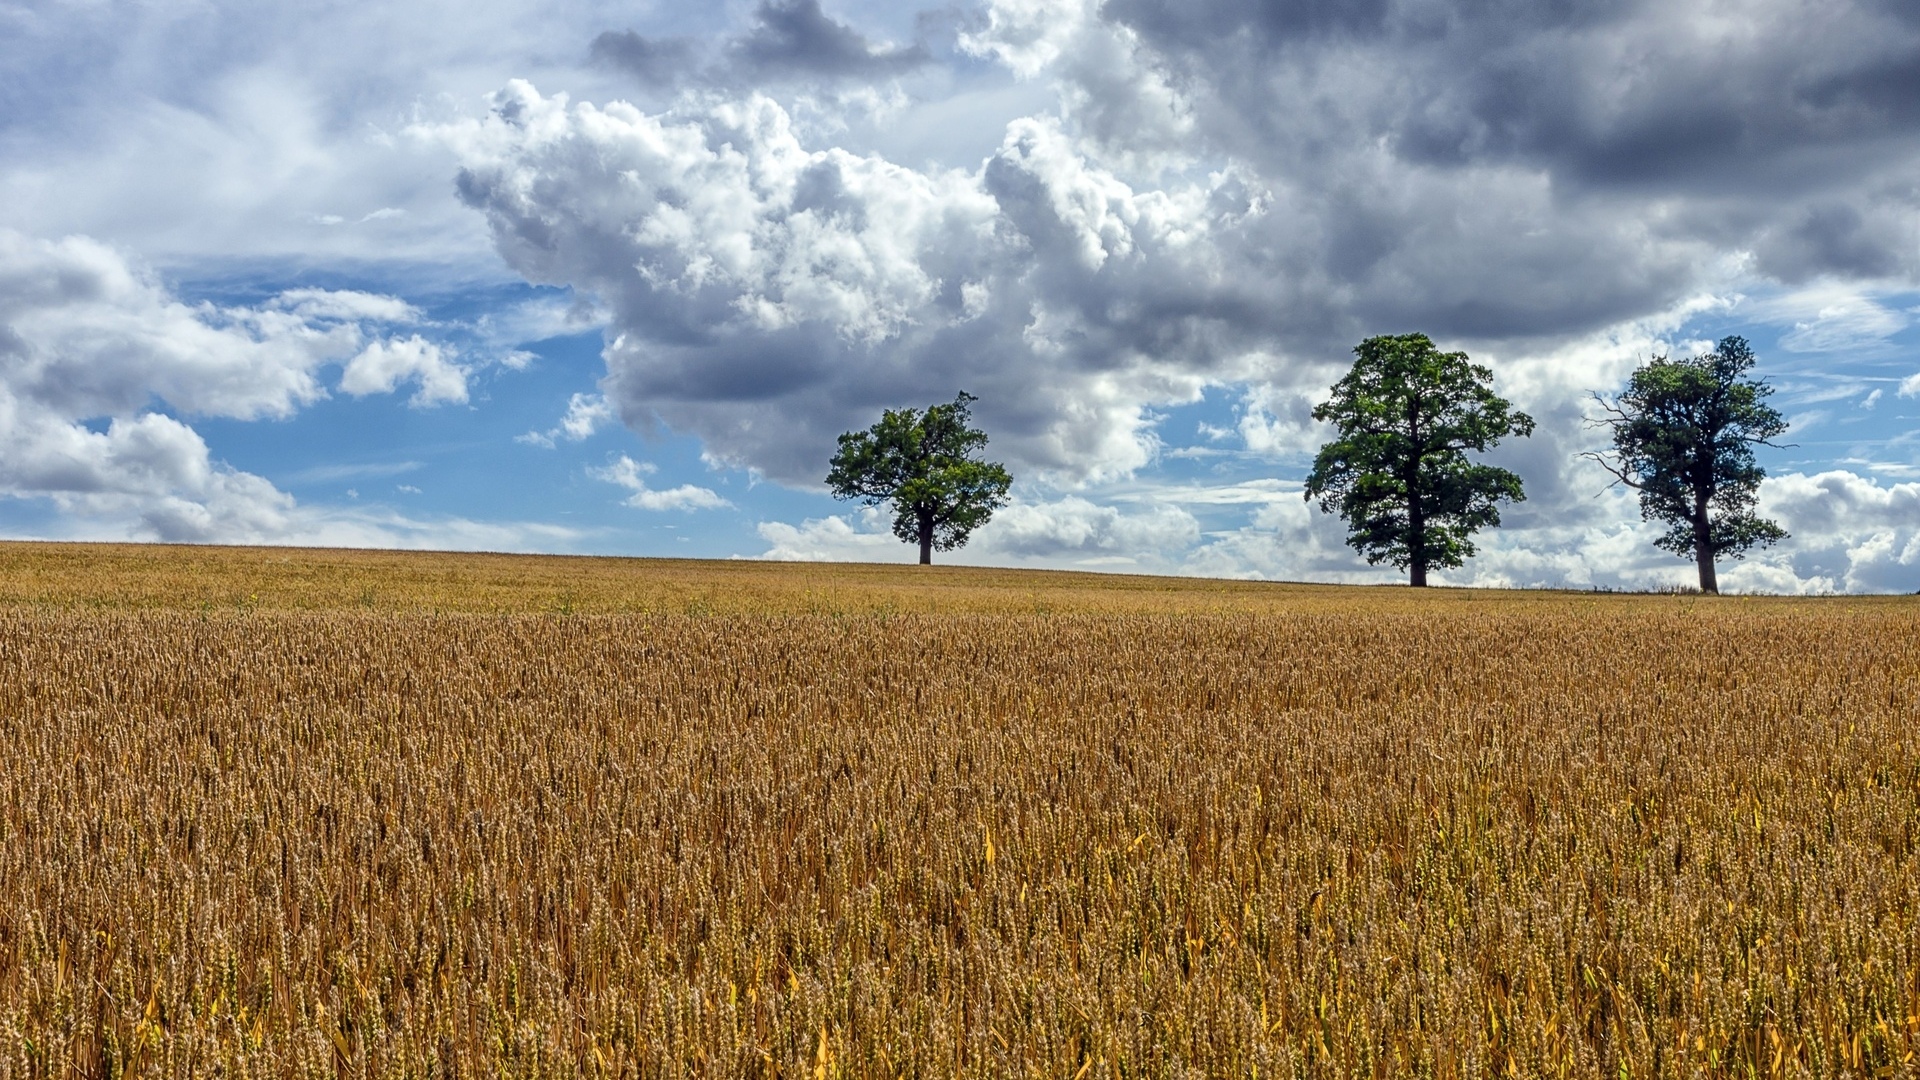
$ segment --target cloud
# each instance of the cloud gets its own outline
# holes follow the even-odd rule
[[[1104,30],[1118,23],[1222,117],[1212,129],[1225,134],[1227,119],[1248,126],[1244,137],[1279,135],[1271,149],[1283,154],[1303,128],[1320,134],[1329,120],[1359,121],[1355,142],[1385,136],[1396,156],[1412,164],[1452,167],[1470,161],[1496,161],[1549,171],[1561,182],[1594,189],[1674,188],[1733,193],[1809,180],[1799,156],[1847,144],[1874,151],[1885,137],[1905,135],[1919,112],[1909,91],[1920,77],[1920,28],[1874,0],[1823,4],[1817,34],[1810,31],[1806,6],[1781,0],[1746,0],[1730,9],[1704,0],[1633,6],[1587,0],[1549,6],[1393,2],[1268,4],[1252,0],[1113,0],[1100,8]],[[993,0],[992,11],[1045,8],[1070,21],[1087,7],[1080,1]],[[1275,90],[1291,90],[1320,109],[1272,109]],[[1346,92],[1338,106],[1319,96],[1336,89]]]
[[[1088,557],[1098,557],[1104,565],[1141,562],[1156,565],[1198,541],[1201,529],[1193,516],[1178,506],[1159,504],[1130,512],[1108,505],[1101,505],[1075,495],[1049,502],[1017,502],[999,511],[977,534],[981,551],[1018,558],[1072,556],[1083,563]]]
[[[898,553],[902,546],[889,532],[870,529],[857,529],[843,516],[836,515],[820,519],[808,519],[798,526],[780,522],[762,522],[756,528],[757,534],[771,546],[759,558],[778,561],[886,562],[899,560]]]
[[[368,293],[303,289],[283,293],[253,307],[184,303],[144,270],[105,245],[81,236],[51,242],[0,229],[0,496],[49,499],[64,513],[131,535],[171,541],[268,541],[315,535],[321,520],[263,478],[218,463],[187,419],[205,416],[245,420],[285,417],[326,394],[318,375],[327,365],[345,363],[342,382],[350,392],[382,392],[403,376],[419,376],[422,398],[450,397],[456,389],[435,346],[416,335],[400,341],[379,337],[383,324],[415,321],[418,313],[401,301]]]
[[[594,61],[616,68],[652,86],[671,86],[693,71],[699,58],[695,43],[689,38],[649,38],[631,30],[602,32],[591,42],[590,55]]]
[[[0,7],[0,69],[8,72],[0,93],[9,120],[0,134],[0,223],[41,237],[83,232],[128,247],[159,263],[228,273],[235,259],[250,260],[249,271],[279,259],[310,268],[400,268],[414,281],[469,283],[503,276],[472,216],[447,195],[445,155],[401,136],[408,121],[453,112],[453,102],[472,101],[512,73],[593,85],[599,73],[584,64],[584,43],[632,5],[595,0],[560,7],[517,0],[477,5],[434,0],[408,3],[257,4],[231,0],[135,6],[115,10],[88,3]],[[667,17],[704,22],[693,10]]]
[[[1448,336],[1496,338],[1582,330],[1660,308],[1705,284],[1721,255],[1750,256],[1749,268],[1790,283],[1822,276],[1911,279],[1920,269],[1910,238],[1920,216],[1920,192],[1910,180],[1920,153],[1920,112],[1902,92],[1920,78],[1920,27],[1876,0],[1822,4],[1814,32],[1806,5],[1778,0],[1636,4],[1486,5],[1466,1],[1266,4],[1257,0],[990,0],[985,27],[962,43],[1058,87],[1071,120],[1109,155],[1163,140],[1156,125],[1111,121],[1116,102],[1166,98],[1184,153],[1200,161],[1233,160],[1248,168],[1270,195],[1280,229],[1262,238],[1286,271],[1327,277],[1336,305]]]
[[[1018,501],[1004,508],[974,533],[967,546],[944,558],[953,562],[1123,568],[1166,573],[1176,566],[1179,555],[1201,538],[1197,520],[1183,508],[1166,504],[1126,510],[1072,495],[1052,500]],[[759,557],[785,561],[894,561],[915,557],[914,550],[891,534],[884,511],[870,507],[852,514],[810,519],[797,526],[781,522],[762,522],[757,533],[771,546]]]
[[[1777,519],[1792,535],[1790,541],[1720,562],[1721,586],[1729,592],[1808,593],[1837,592],[1910,592],[1920,589],[1920,483],[1884,483],[1846,469],[1812,474],[1792,472],[1770,477],[1761,486],[1760,513]],[[1693,564],[1652,545],[1665,526],[1639,521],[1636,496],[1622,488],[1602,489],[1601,477],[1587,476],[1589,512],[1575,516],[1547,515],[1475,536],[1479,553],[1462,567],[1435,574],[1443,585],[1652,589],[1696,584]],[[1265,503],[1244,526],[1212,534],[1180,558],[1183,570],[1208,575],[1363,583],[1404,581],[1404,574],[1388,568],[1367,568],[1344,543],[1344,524],[1295,496]]]
[[[1156,484],[1139,493],[1116,496],[1124,500],[1165,502],[1185,506],[1262,506],[1283,501],[1299,501],[1304,486],[1302,480],[1256,479],[1224,484]]]
[[[587,291],[610,313],[603,391],[629,426],[662,425],[700,435],[715,458],[790,483],[815,483],[838,432],[869,424],[881,408],[974,392],[997,452],[1029,470],[1071,478],[1121,475],[1149,462],[1160,445],[1148,411],[1154,403],[1191,401],[1243,355],[1247,323],[1267,318],[1248,291],[1256,275],[1226,272],[1210,237],[1248,214],[1229,177],[1169,190],[1138,191],[1074,153],[1070,137],[1048,121],[1015,122],[1000,150],[975,173],[910,170],[875,156],[803,147],[785,110],[765,96],[654,115],[625,104],[573,106],[518,82],[501,93],[487,121],[436,129],[466,163],[458,183],[464,199],[486,215],[502,255],[528,279]]]
[[[1888,339],[1908,326],[1907,315],[1882,304],[1871,287],[1829,281],[1780,294],[1748,306],[1752,314],[1770,323],[1790,327],[1780,338],[1780,348],[1799,353],[1857,352],[1886,345]]]
[[[399,547],[448,550],[542,551],[571,549],[587,537],[581,530],[533,522],[482,522],[458,517],[416,518],[380,506],[348,509],[303,506],[265,479],[213,460],[203,439],[183,422],[158,414],[112,419],[102,432],[19,411],[19,400],[0,398],[0,493],[48,499],[62,515],[53,535],[74,539],[156,540],[161,542],[361,547]]]
[[[614,409],[603,396],[596,394],[574,393],[569,400],[568,410],[556,427],[544,432],[529,432],[517,437],[515,441],[548,449],[555,448],[557,438],[573,442],[583,441],[605,424],[614,420]]]
[[[423,462],[410,460],[408,461],[368,463],[343,463],[306,468],[286,478],[294,483],[331,483],[349,479],[380,478],[401,475],[421,469]]]
[[[686,37],[648,37],[631,30],[602,32],[593,41],[589,50],[593,61],[618,69],[657,89],[692,80],[734,90],[793,81],[824,83],[882,80],[906,74],[930,62],[925,46],[880,46],[849,25],[827,16],[818,0],[764,0],[754,8],[748,29],[719,45],[710,60],[700,42]]]
[[[856,30],[825,15],[818,0],[764,0],[754,11],[755,24],[747,34],[730,44],[728,51],[736,69],[759,76],[812,75],[834,78],[876,79],[903,73],[928,61],[924,47],[877,47]]]
[[[1904,227],[1899,205],[1875,200],[1862,207],[1842,202],[1816,203],[1797,210],[1792,224],[1764,227],[1754,248],[1759,267],[1772,277],[1792,284],[1827,273],[1855,279],[1874,279],[1898,276],[1902,269],[1899,246],[1887,244],[1887,230]]]
[[[1752,582],[1782,591],[1911,592],[1920,590],[1920,482],[1884,484],[1848,470],[1830,470],[1814,474],[1791,473],[1769,478],[1761,488],[1760,512],[1777,518],[1792,535],[1792,539],[1748,560],[1724,576],[1737,588]]]
[[[1762,484],[1761,513],[1776,517],[1792,534],[1791,541],[1720,562],[1720,582],[1725,591],[1774,593],[1911,592],[1920,589],[1920,483],[1885,484],[1849,471],[1836,470],[1811,476],[1794,472],[1770,478]],[[1696,580],[1692,563],[1653,546],[1664,527],[1640,521],[1632,494],[1615,488],[1602,494],[1585,520],[1547,521],[1483,532],[1474,537],[1480,552],[1462,567],[1435,573],[1437,583],[1456,586],[1651,589],[1693,586]],[[1244,525],[1208,533],[1200,543],[1177,553],[1174,563],[1183,572],[1211,576],[1383,584],[1405,581],[1404,571],[1366,566],[1344,542],[1344,524],[1295,496],[1260,504]]]
[[[589,475],[597,479],[626,488],[633,493],[622,502],[628,506],[651,511],[690,511],[731,507],[732,503],[710,489],[687,484],[664,490],[654,490],[647,485],[645,478],[658,470],[652,463],[638,462],[622,453],[606,467],[588,469]]]
[[[1209,533],[1201,543],[1181,554],[1177,564],[1182,572],[1201,576],[1296,581],[1323,581],[1360,584],[1381,584],[1401,579],[1394,571],[1370,568],[1343,545],[1344,526],[1305,503],[1297,495],[1260,504],[1242,526]]]
[[[1293,387],[1251,387],[1245,394],[1238,410],[1237,432],[1248,452],[1265,457],[1300,456],[1315,453],[1323,435],[1312,416],[1312,410],[1320,397]]]
[[[402,382],[415,381],[417,388],[409,403],[417,408],[444,403],[464,403],[469,398],[465,370],[451,361],[445,347],[413,334],[405,339],[391,339],[373,342],[347,362],[340,378],[340,389],[353,396],[390,393]]]
[[[406,324],[421,321],[421,312],[411,304],[399,298],[352,290],[330,290],[311,288],[285,290],[273,298],[270,307],[291,312],[304,320],[321,321],[327,320],[353,322],[365,321],[394,324]]]
[[[1064,57],[1095,19],[1099,5],[1091,0],[1005,0],[985,5],[985,25],[959,35],[959,46],[968,53],[995,58],[1022,78],[1037,77]]]
[[[355,323],[310,323],[302,314],[273,307],[227,309],[182,303],[107,246],[83,237],[47,242],[0,229],[0,361],[7,393],[69,418],[134,414],[156,398],[183,412],[243,419],[286,416],[323,395],[315,370],[360,348],[364,335]]]
[[[1580,472],[1589,391],[1610,389],[1646,358],[1704,347],[1673,336],[1694,317],[1736,309],[1763,231],[1727,232],[1699,215],[1731,205],[1789,205],[1805,191],[1724,190],[1690,173],[1611,177],[1582,165],[1584,151],[1486,147],[1454,160],[1416,149],[1391,127],[1399,97],[1375,101],[1383,115],[1351,117],[1328,55],[1420,47],[1352,12],[1271,24],[1232,4],[1201,9],[1241,35],[1296,34],[1314,47],[1243,56],[1135,5],[997,3],[961,46],[1062,86],[1062,115],[1013,119],[999,147],[974,171],[906,168],[873,154],[808,145],[785,107],[766,95],[687,99],[664,111],[579,104],[517,82],[498,94],[488,120],[435,129],[462,159],[461,195],[487,218],[499,251],[529,280],[580,288],[608,310],[606,400],[628,426],[695,433],[711,459],[793,484],[815,485],[836,433],[868,424],[879,408],[976,392],[979,417],[1022,481],[1092,495],[1167,454],[1156,411],[1224,385],[1241,393],[1236,440],[1254,458],[1306,458],[1323,435],[1309,413],[1365,333],[1421,329],[1493,366],[1497,387],[1540,420],[1540,434],[1502,446],[1493,459],[1525,476],[1530,496],[1453,580],[1521,584],[1665,584],[1684,572],[1652,551],[1631,501],[1592,498],[1606,480]],[[1381,580],[1395,575],[1356,567],[1338,528],[1272,500],[1245,525],[1191,543],[1143,542],[1138,551],[1203,572]],[[1742,310],[1790,326],[1783,348],[1837,349],[1895,333],[1905,322],[1862,286],[1826,279]],[[768,538],[775,552],[849,550],[839,526],[817,522]],[[1153,130],[1114,120],[1094,72],[1137,83],[1132,99]],[[1073,532],[1036,529],[1032,548],[997,548],[984,530],[972,551],[980,557],[1069,558],[1040,550]],[[1313,109],[1271,110],[1277,79],[1309,95]],[[1259,111],[1224,79],[1233,70],[1263,78]],[[1360,95],[1403,91],[1387,80]]]

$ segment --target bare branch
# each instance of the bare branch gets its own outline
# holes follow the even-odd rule
[[[1593,392],[1589,395],[1601,409],[1612,415],[1603,417],[1586,417],[1585,422],[1587,427],[1615,427],[1631,419],[1630,414],[1597,392]]]
[[[1636,481],[1623,465],[1615,466],[1603,452],[1585,451],[1576,456],[1595,461],[1605,470],[1615,477],[1615,481],[1602,490],[1604,491],[1614,486],[1624,486],[1638,490],[1644,486]]]

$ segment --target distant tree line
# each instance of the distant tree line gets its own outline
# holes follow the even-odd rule
[[[1492,372],[1459,352],[1441,352],[1425,334],[1368,337],[1355,348],[1356,361],[1311,415],[1336,431],[1316,456],[1303,494],[1348,522],[1347,543],[1372,563],[1407,570],[1411,586],[1425,586],[1432,569],[1457,567],[1474,554],[1473,533],[1500,525],[1500,506],[1526,498],[1519,475],[1472,459],[1508,438],[1530,436],[1536,422],[1492,390]],[[1756,357],[1744,339],[1731,335],[1703,355],[1677,360],[1658,356],[1636,370],[1618,397],[1594,396],[1602,415],[1591,422],[1611,434],[1611,449],[1587,453],[1621,484],[1638,491],[1642,518],[1669,526],[1656,545],[1695,562],[1702,592],[1718,593],[1716,561],[1787,538],[1785,530],[1754,513],[1763,472],[1753,451],[1786,432],[1787,423],[1765,400],[1773,389],[1749,375]],[[932,563],[932,552],[955,550],[1007,500],[1012,477],[1002,465],[978,457],[989,437],[970,423],[974,396],[961,391],[952,403],[887,411],[871,429],[842,434],[826,481],[835,497],[891,506],[895,536],[918,546],[921,564]]]

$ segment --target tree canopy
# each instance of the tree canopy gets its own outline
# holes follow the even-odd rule
[[[1595,395],[1604,414],[1593,422],[1611,429],[1613,450],[1584,455],[1598,461],[1618,482],[1639,491],[1642,518],[1670,526],[1655,545],[1695,561],[1702,592],[1718,593],[1716,559],[1721,556],[1741,557],[1749,547],[1768,545],[1789,536],[1778,524],[1754,514],[1759,485],[1765,474],[1755,459],[1754,446],[1769,445],[1788,428],[1781,414],[1763,402],[1773,388],[1746,375],[1757,361],[1747,342],[1738,335],[1723,338],[1712,352],[1681,360],[1657,357],[1631,374],[1626,390],[1614,401]]]
[[[1425,586],[1430,567],[1457,567],[1476,551],[1469,537],[1478,529],[1500,524],[1498,503],[1525,499],[1520,477],[1505,469],[1472,462],[1467,453],[1486,451],[1508,435],[1530,435],[1535,421],[1492,392],[1490,369],[1471,363],[1464,352],[1442,352],[1423,334],[1370,337],[1355,348],[1356,360],[1348,374],[1332,387],[1332,398],[1313,409],[1314,419],[1335,424],[1338,436],[1319,450],[1304,495],[1349,522],[1348,543],[1374,564],[1386,562],[1409,571],[1410,585]]]
[[[976,456],[989,440],[984,432],[970,426],[970,404],[979,399],[963,391],[949,404],[885,411],[881,420],[866,431],[841,434],[826,482],[837,499],[859,499],[870,505],[890,503],[894,512],[893,533],[903,541],[918,544],[921,564],[931,564],[932,551],[950,551],[964,544],[973,530],[989,520],[993,511],[1005,505],[1012,477],[1001,464],[979,460]]]

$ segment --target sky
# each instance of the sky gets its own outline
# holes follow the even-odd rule
[[[1309,415],[1368,335],[1419,332],[1492,368],[1495,388],[1539,423],[1487,456],[1522,476],[1527,494],[1441,584],[1651,589],[1691,583],[1692,563],[1657,548],[1633,496],[1581,453],[1606,446],[1592,395],[1617,392],[1636,365],[1747,337],[1791,431],[1762,454],[1761,509],[1793,535],[1720,568],[1723,589],[1771,593],[1920,591],[1920,6],[1900,0],[976,0],[923,8],[868,0],[766,0],[717,4],[164,0],[0,0],[0,536],[910,562],[882,513],[830,498],[823,481],[838,433],[964,392],[1015,482],[1011,503],[947,562],[1337,582],[1399,581],[1346,547],[1344,525],[1301,496],[1314,452],[1332,433]]]

